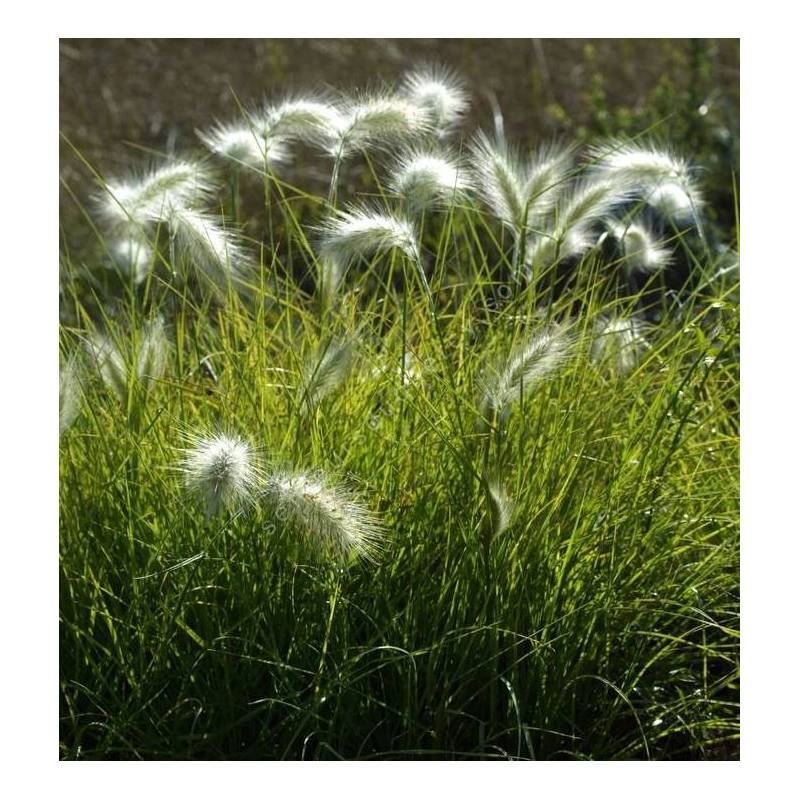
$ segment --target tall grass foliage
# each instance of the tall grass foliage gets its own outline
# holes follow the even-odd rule
[[[479,758],[486,759],[725,758],[738,751],[738,298],[736,243],[722,247],[703,223],[702,175],[686,156],[652,138],[599,141],[584,149],[551,142],[531,150],[488,133],[463,130],[470,95],[454,75],[437,67],[408,74],[400,86],[345,97],[317,94],[280,99],[199,132],[197,152],[155,162],[124,180],[106,178],[84,161],[99,182],[96,198],[78,198],[96,245],[85,259],[62,249],[60,424],[60,632],[61,757],[80,758]]]

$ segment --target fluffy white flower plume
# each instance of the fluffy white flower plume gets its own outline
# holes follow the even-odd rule
[[[156,319],[147,324],[140,336],[137,347],[131,352],[123,348],[123,344],[102,335],[94,335],[87,342],[88,350],[103,382],[108,388],[115,392],[123,403],[127,402],[130,384],[133,380],[146,392],[163,376],[168,362],[169,344],[162,321]]]
[[[166,226],[181,252],[186,253],[191,264],[217,290],[222,290],[245,273],[248,261],[236,233],[223,227],[217,217],[201,208],[213,188],[207,169],[199,162],[183,160],[172,163],[150,173],[139,181],[108,185],[108,196],[102,200],[101,211],[114,228],[114,233],[119,236],[116,255],[119,260],[128,259],[137,279],[145,278],[153,255],[143,243],[155,238],[158,225]]]
[[[508,359],[495,373],[494,377],[484,387],[481,409],[482,416],[487,420],[496,415],[501,421],[505,420],[514,404],[559,370],[573,352],[574,344],[573,337],[564,331],[551,326],[537,333],[526,343],[512,352]]]
[[[573,165],[573,148],[554,144],[550,144],[542,147],[531,156],[526,167],[526,179],[523,192],[527,207],[527,223],[528,227],[552,211],[565,192]]]
[[[346,264],[356,257],[370,255],[375,252],[384,252],[396,248],[400,250],[413,260],[418,261],[419,255],[416,232],[410,221],[386,212],[353,206],[345,210],[337,212],[320,226],[321,239],[319,248],[322,256],[335,258]]]
[[[620,375],[625,375],[634,369],[650,346],[645,334],[646,326],[638,319],[633,317],[609,316],[600,318],[594,326],[594,336],[591,352],[592,361],[599,365],[603,365]]]
[[[557,261],[576,256],[582,255],[597,243],[597,235],[591,230],[595,223],[610,215],[615,208],[630,197],[630,188],[619,180],[600,177],[581,181],[558,199],[550,224],[531,241],[526,252],[525,261],[529,277],[539,269],[548,267]]]
[[[167,369],[170,347],[162,318],[156,318],[146,325],[141,338],[136,356],[136,372],[139,382],[144,385],[146,389],[150,389],[153,384],[162,378]]]
[[[208,131],[198,131],[198,135],[207,147],[215,154],[254,171],[263,172],[266,166],[287,163],[291,160],[287,142],[278,138],[266,138],[257,131],[254,122],[246,123],[217,124]]]
[[[111,250],[114,262],[124,275],[133,277],[135,284],[139,284],[146,280],[154,260],[154,253],[152,248],[143,236],[133,232],[129,235],[124,236],[111,245]]]
[[[472,157],[472,166],[475,176],[475,184],[483,199],[493,213],[516,235],[520,235],[525,226],[526,190],[528,175],[523,159],[519,152],[504,141],[491,139],[482,131],[475,136],[471,147]]]
[[[643,199],[665,216],[679,220],[695,218],[704,202],[689,162],[667,148],[641,145],[632,142],[612,141],[592,148],[589,155],[595,160],[594,169],[611,177],[621,179],[629,185],[636,185],[642,193]]]
[[[113,340],[106,336],[98,334],[91,337],[87,342],[87,349],[93,361],[104,384],[110,389],[115,392],[123,403],[127,401],[130,367],[125,355]]]
[[[338,160],[366,147],[381,146],[419,136],[430,129],[427,112],[405,99],[382,94],[372,96],[348,99],[339,110],[338,114],[330,119],[327,128],[323,129],[324,145],[329,154]]]
[[[329,254],[320,257],[316,260],[317,272],[317,290],[321,305],[323,309],[329,309],[342,284],[346,271],[347,265],[343,265],[341,259],[337,256]]]
[[[250,444],[242,438],[221,433],[209,434],[202,433],[188,435],[188,447],[183,449],[183,457],[178,467],[183,474],[185,486],[204,501],[208,515],[212,516],[222,509],[236,509],[247,501],[252,501],[259,486],[261,478],[254,451]]]
[[[622,265],[626,273],[630,274],[634,272],[651,273],[665,269],[670,263],[672,259],[672,253],[669,248],[663,246],[650,230],[645,226],[639,223],[628,223],[617,220],[611,220],[607,222],[607,229],[619,243],[623,258]]]
[[[63,435],[76,419],[80,411],[80,391],[76,360],[72,357],[60,371],[59,380],[59,436]]]
[[[489,481],[487,486],[488,494],[489,509],[492,523],[492,534],[493,538],[500,536],[511,525],[514,508],[514,503],[502,485],[497,481]]]
[[[229,282],[238,280],[246,273],[249,262],[234,232],[223,227],[215,217],[205,212],[189,208],[175,208],[169,218],[169,224],[182,251],[186,253],[190,262],[207,281],[216,289],[222,291],[228,286]]]
[[[343,123],[342,115],[334,106],[325,100],[313,97],[301,98],[288,98],[279,103],[272,104],[266,107],[258,120],[258,124],[262,137],[267,141],[285,142],[294,139],[311,142],[318,141],[332,130],[337,130]]]
[[[307,410],[311,410],[318,405],[321,400],[344,383],[351,373],[355,360],[356,350],[354,342],[348,339],[328,341],[305,365],[301,389],[301,402]]]
[[[449,134],[461,121],[469,108],[469,98],[461,80],[449,69],[436,66],[431,66],[411,71],[404,76],[403,93],[411,101],[426,111],[433,128],[440,138]]]
[[[310,474],[298,472],[278,471],[267,479],[265,495],[274,509],[276,517],[288,527],[303,536],[309,546],[320,555],[343,559],[356,555],[375,562],[385,535],[383,527],[378,518],[344,488],[336,485],[319,473]]]
[[[478,132],[472,143],[472,167],[475,174],[475,184],[484,201],[498,218],[517,235],[523,235],[535,219],[551,211],[562,194],[572,161],[572,150],[550,144],[542,148],[526,160],[516,149],[504,141],[492,139],[483,132]]]
[[[183,159],[149,171],[140,177],[120,182],[113,182],[106,185],[106,192],[100,197],[100,212],[112,227],[143,228],[154,219],[161,220],[168,216],[175,207],[196,206],[207,201],[211,195],[214,185],[207,167],[201,162]]]
[[[426,209],[447,204],[463,202],[465,195],[472,187],[467,171],[455,158],[448,154],[437,154],[419,150],[411,150],[399,158],[392,171],[388,186],[392,193],[398,195],[411,213],[417,213]]]

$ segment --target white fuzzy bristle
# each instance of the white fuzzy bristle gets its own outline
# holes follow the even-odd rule
[[[389,190],[400,197],[405,205],[413,214],[425,209],[452,203],[462,202],[467,192],[473,187],[464,167],[452,156],[417,150],[412,150],[399,158],[392,171],[389,183]]]
[[[591,358],[594,363],[605,366],[620,375],[625,375],[634,369],[650,346],[645,334],[646,327],[641,321],[634,317],[609,316],[600,318],[594,326],[594,337],[591,350]]]
[[[217,433],[213,434],[197,434],[189,436],[189,446],[183,450],[183,457],[178,468],[183,474],[186,487],[203,499],[209,517],[222,509],[234,510],[246,502],[252,500],[259,485],[259,473],[253,449],[249,443],[240,437]]]
[[[432,126],[440,138],[449,134],[461,121],[469,109],[469,98],[460,79],[451,71],[445,68],[432,66],[415,70],[406,74],[404,78],[403,91],[405,96],[414,103],[425,110]]]
[[[276,517],[302,536],[308,544],[321,555],[342,559],[355,555],[370,561],[375,561],[384,539],[384,529],[376,516],[354,498],[348,490],[331,482],[319,473],[311,474],[279,471],[269,477],[266,486],[266,496],[274,507]]]
[[[564,364],[573,351],[573,338],[565,332],[554,327],[537,332],[527,343],[513,351],[506,362],[496,371],[493,379],[485,385],[481,407],[483,417],[488,420],[495,414],[501,421],[506,418],[515,402],[532,391],[537,386],[556,373]]]
[[[337,258],[343,263],[348,263],[356,257],[370,255],[375,252],[383,252],[396,248],[415,260],[419,257],[417,235],[412,224],[407,220],[389,213],[360,207],[352,207],[338,212],[323,223],[320,229],[321,234],[320,251],[323,256]]]

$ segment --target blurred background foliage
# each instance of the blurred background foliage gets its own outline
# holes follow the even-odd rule
[[[723,240],[733,239],[739,156],[739,39],[169,39],[61,39],[60,44],[61,208],[62,244],[79,255],[93,236],[80,211],[94,189],[92,174],[75,151],[105,177],[119,176],[160,154],[184,153],[200,147],[195,130],[240,115],[240,108],[289,93],[328,88],[342,90],[396,83],[404,71],[421,63],[443,63],[462,75],[473,95],[473,110],[463,130],[495,127],[499,108],[506,137],[529,148],[550,139],[587,141],[605,135],[635,136],[649,130],[657,140],[671,143],[702,168],[709,215]],[[301,162],[297,184],[308,183],[310,166]]]

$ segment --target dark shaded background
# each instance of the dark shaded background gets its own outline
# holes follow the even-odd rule
[[[239,115],[238,101],[247,104],[285,93],[328,86],[345,89],[397,80],[406,70],[422,62],[441,62],[459,71],[472,91],[474,107],[468,127],[492,125],[492,95],[501,107],[508,137],[530,146],[545,138],[584,139],[606,134],[638,134],[654,125],[659,136],[676,144],[705,169],[705,184],[713,215],[722,228],[733,225],[733,173],[738,173],[739,91],[739,40],[729,40],[345,39],[177,39],[167,40],[97,39],[91,40],[61,39],[60,44],[60,132],[105,177],[123,173],[147,159],[140,147],[162,152],[183,152],[199,147],[194,129]],[[61,137],[61,221],[67,239],[83,222],[68,189],[84,204],[94,188],[90,172]]]

